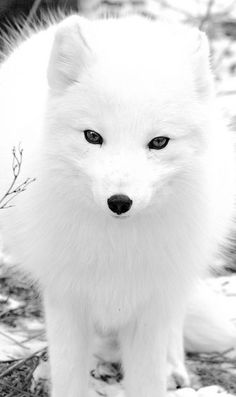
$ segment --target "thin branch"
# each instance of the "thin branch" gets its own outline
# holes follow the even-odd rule
[[[214,364],[227,363],[231,364],[235,366],[236,362],[236,360],[235,358],[227,357],[227,354],[232,352],[235,349],[231,348],[229,349],[228,349],[223,352],[210,353],[198,354],[189,354],[188,357],[190,360],[195,361],[208,362]]]
[[[35,0],[27,18],[22,30],[27,29],[27,28],[30,24],[32,21],[41,2],[41,0]]]
[[[18,346],[22,348],[22,349],[29,350],[29,348],[25,346],[24,345],[24,344],[16,340],[11,336],[2,331],[0,331],[0,335],[4,336],[7,340],[8,339]]]
[[[160,0],[159,2],[162,7],[164,8],[168,8],[183,15],[188,19],[192,19],[192,15],[190,13],[183,9],[178,7],[173,6],[175,5],[169,4],[167,0]]]
[[[9,367],[4,371],[1,373],[0,374],[0,379],[8,375],[14,370],[18,368],[27,361],[32,358],[36,356],[40,356],[44,354],[47,350],[47,348],[43,348],[29,355],[23,359],[19,360],[15,363]]]
[[[199,27],[200,30],[202,30],[206,22],[211,19],[211,12],[215,2],[215,0],[209,0],[207,6],[206,14],[205,15],[201,21]]]
[[[23,155],[23,150],[19,145],[18,149],[18,153],[15,147],[13,147],[12,152],[13,156],[12,161],[12,165],[13,179],[7,191],[4,195],[0,200],[0,209],[4,209],[9,208],[14,206],[8,204],[20,193],[25,191],[29,184],[30,184],[36,180],[35,178],[28,178],[17,186],[15,186],[21,170]]]
[[[227,45],[226,46],[219,55],[217,60],[216,58],[214,62],[213,61],[214,70],[217,70],[221,65],[222,61],[223,61],[225,56],[230,49],[231,49],[232,45],[232,42],[233,41],[229,40]]]

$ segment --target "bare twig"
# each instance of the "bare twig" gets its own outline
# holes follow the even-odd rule
[[[24,344],[16,340],[11,336],[2,331],[0,331],[0,335],[2,335],[6,338],[10,340],[15,344],[23,349],[28,350],[29,350],[29,348],[25,346],[24,345]]]
[[[236,0],[232,0],[232,1],[224,10],[225,13],[228,13],[233,10],[236,5]]]
[[[37,340],[42,338],[43,336],[45,339],[46,332],[45,334],[45,330],[43,330],[39,332],[32,336],[28,337],[25,339],[24,339],[22,343],[26,343],[30,341],[35,339]]]
[[[211,12],[215,2],[215,0],[209,0],[207,6],[206,14],[205,15],[202,19],[199,26],[199,29],[202,30],[206,22],[208,22],[211,18]]]
[[[210,353],[200,354],[191,354],[189,355],[189,359],[193,361],[197,361],[213,363],[217,364],[220,363],[226,363],[233,364],[235,367],[236,359],[234,358],[227,357],[227,354],[233,351],[233,348],[230,348],[223,352]]]
[[[224,60],[225,56],[230,49],[231,49],[232,45],[232,40],[229,40],[227,44],[220,54],[219,53],[218,60],[217,58],[214,62],[214,70],[216,70],[220,67],[223,60]]]
[[[188,19],[192,19],[192,15],[190,13],[183,9],[179,7],[176,7],[172,4],[168,4],[170,3],[166,0],[159,0],[160,5],[164,8],[168,8],[183,15]]]
[[[0,374],[0,379],[8,375],[14,370],[18,368],[24,363],[30,359],[34,357],[39,355],[39,356],[43,355],[46,351],[47,349],[45,348],[43,348],[31,354],[23,359],[20,360],[15,363],[9,367],[4,371]]]
[[[32,21],[41,2],[41,0],[35,0],[27,18],[25,23],[23,27],[23,30],[29,26]]]
[[[23,154],[23,150],[19,145],[18,149],[18,153],[15,147],[13,147],[12,154],[13,152],[12,167],[13,175],[13,179],[7,191],[4,195],[0,200],[0,209],[4,209],[12,207],[14,205],[9,205],[10,202],[20,193],[25,191],[28,185],[35,181],[35,178],[28,178],[23,182],[16,186],[16,183],[20,173],[22,164]]]

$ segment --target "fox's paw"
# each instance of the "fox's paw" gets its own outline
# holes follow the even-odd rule
[[[177,388],[189,387],[190,385],[190,381],[189,376],[185,367],[184,366],[181,368],[179,368],[173,371],[172,373],[172,377],[174,378],[176,385]]]
[[[185,367],[182,363],[175,367],[173,369],[173,367],[169,370],[167,382],[168,390],[172,390],[180,388],[189,387],[190,385],[190,381],[189,376]]]

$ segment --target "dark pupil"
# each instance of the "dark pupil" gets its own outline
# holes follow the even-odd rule
[[[94,142],[97,142],[99,139],[99,135],[94,132],[88,132],[87,134],[89,139]]]
[[[157,146],[162,146],[165,142],[165,138],[157,138],[154,140],[154,144]]]

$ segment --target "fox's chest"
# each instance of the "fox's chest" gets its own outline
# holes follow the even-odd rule
[[[167,270],[169,264],[161,262],[159,256],[153,251],[142,248],[142,252],[137,248],[130,247],[131,251],[115,250],[113,247],[113,253],[101,254],[97,261],[92,264],[81,271],[80,278],[79,291],[82,287],[83,295],[89,305],[91,314],[94,322],[103,328],[116,328],[125,323],[146,304],[154,299],[162,300],[167,291],[171,289],[169,282],[171,276]],[[166,266],[166,270],[162,268]]]
[[[158,281],[153,280],[145,274],[145,263],[143,274],[135,271],[135,264],[133,264],[133,271],[128,270],[123,267],[123,272],[120,268],[117,272],[110,273],[110,278],[103,274],[95,282],[87,280],[87,286],[86,291],[87,299],[91,307],[91,311],[95,322],[104,328],[115,328],[128,320],[133,314],[137,312],[139,307],[143,305],[152,298],[151,297],[155,290],[158,291]]]

